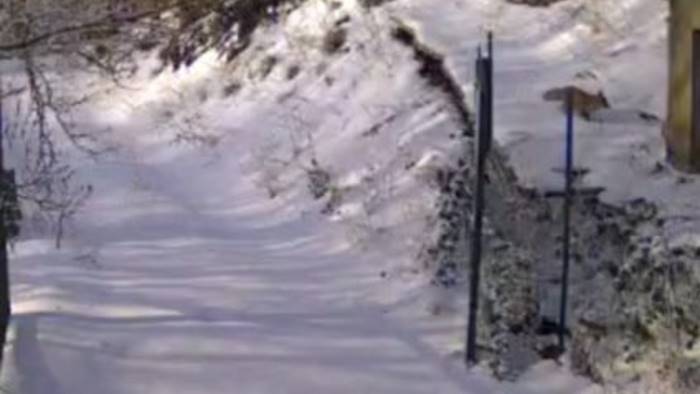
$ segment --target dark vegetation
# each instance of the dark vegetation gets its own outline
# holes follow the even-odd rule
[[[166,39],[167,43],[160,52],[160,56],[163,61],[176,69],[182,66],[190,65],[205,52],[212,49],[218,50],[225,59],[232,60],[250,45],[251,36],[257,27],[262,24],[274,22],[289,10],[304,0],[242,0],[234,2],[219,1],[202,2],[205,4],[193,3],[178,10],[178,28],[168,33]]]
[[[445,92],[461,119],[460,123],[464,125],[462,132],[463,136],[473,135],[474,131],[474,123],[472,115],[466,104],[467,100],[464,96],[463,90],[457,80],[447,68],[444,63],[443,57],[418,41],[415,33],[411,27],[404,25],[397,25],[393,31],[393,37],[399,42],[409,47],[414,51],[415,57],[420,66],[418,72],[422,77],[432,85],[439,88]]]

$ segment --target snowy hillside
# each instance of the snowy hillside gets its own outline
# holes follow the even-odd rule
[[[590,121],[576,121],[576,165],[593,170],[585,180],[588,185],[605,187],[604,200],[615,202],[643,197],[658,202],[669,221],[668,230],[673,234],[697,230],[698,191],[700,187],[695,180],[674,172],[665,162],[665,151],[661,130],[666,111],[667,45],[668,2],[641,0],[594,1],[572,0],[560,2],[545,8],[533,8],[495,0],[449,1],[441,7],[435,7],[432,1],[396,2],[394,11],[420,31],[424,41],[446,55],[451,69],[469,91],[472,85],[472,64],[476,49],[487,29],[493,31],[496,38],[496,137],[506,149],[523,183],[545,189],[561,187],[561,182],[550,169],[563,166],[564,117],[557,104],[544,101],[542,95],[550,89],[573,84],[594,92],[603,91],[612,108],[599,110]],[[651,115],[659,120],[642,120],[640,113]]]
[[[419,73],[421,66],[413,50],[396,40],[391,30],[400,23],[416,29],[420,42],[442,56],[467,97],[472,97],[474,50],[488,28],[496,32],[497,141],[507,153],[522,185],[542,190],[561,187],[562,179],[551,169],[561,166],[564,118],[557,104],[541,100],[546,90],[572,83],[603,90],[613,107],[596,113],[592,122],[577,121],[577,162],[592,170],[585,183],[605,187],[604,201],[615,203],[646,196],[659,204],[671,235],[697,229],[699,179],[679,175],[665,165],[660,123],[638,118],[639,111],[663,118],[665,110],[665,2],[649,0],[567,0],[547,8],[531,8],[494,0],[396,0],[370,9],[355,1],[308,0],[280,21],[262,26],[254,33],[252,45],[231,63],[210,51],[188,68],[155,72],[159,65],[154,54],[143,54],[138,74],[123,87],[113,88],[108,81],[89,82],[99,93],[81,108],[78,123],[86,130],[112,129],[103,139],[118,149],[93,160],[66,148],[66,156],[78,169],[78,181],[93,185],[94,194],[69,225],[62,248],[55,249],[53,236],[28,228],[11,253],[14,316],[0,379],[3,389],[16,394],[301,393],[433,393],[594,394],[605,390],[552,361],[539,362],[515,382],[499,382],[483,367],[467,371],[462,362],[466,303],[463,288],[444,290],[431,285],[432,273],[423,258],[438,229],[439,171],[457,162],[471,145],[460,137],[465,126],[451,97]]]

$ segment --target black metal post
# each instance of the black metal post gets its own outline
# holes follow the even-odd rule
[[[487,32],[487,55],[489,59],[493,62],[494,53],[493,46],[493,34],[491,31]]]
[[[565,338],[567,322],[568,293],[569,279],[570,249],[570,230],[571,210],[573,171],[573,150],[574,146],[573,131],[574,126],[573,113],[573,89],[569,88],[566,97],[566,129],[565,166],[565,191],[563,211],[563,241],[562,254],[563,262],[560,307],[560,315],[558,339],[560,351],[564,354],[565,348]]]
[[[4,166],[4,128],[3,121],[2,90],[0,85],[0,175],[1,179],[0,184],[0,361],[1,363],[6,338],[6,334],[11,314],[8,255],[7,250],[7,238],[5,218],[6,204],[5,198],[9,195],[8,191],[7,178]]]
[[[467,365],[474,365],[477,361],[477,335],[482,243],[482,236],[484,201],[485,169],[487,155],[491,145],[493,120],[492,73],[492,58],[482,58],[480,52],[476,64],[479,89],[478,128],[476,149],[476,174],[474,182],[473,216],[471,225],[470,292],[466,347],[465,357]],[[488,53],[492,54],[491,34],[489,35]]]
[[[484,155],[487,155],[491,148],[493,137],[493,89],[494,79],[493,75],[494,69],[494,59],[493,34],[490,30],[487,34],[487,58],[484,65],[484,97],[485,101],[484,120],[486,124],[483,130],[483,135],[479,136],[480,140],[479,143],[483,145]]]

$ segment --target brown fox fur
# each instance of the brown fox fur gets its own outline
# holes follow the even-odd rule
[[[565,87],[550,89],[543,94],[543,99],[546,101],[560,101],[562,104],[562,109],[565,109],[567,92],[569,89],[573,89],[573,108],[575,112],[586,120],[590,120],[592,114],[599,109],[610,108],[610,104],[601,90],[596,94],[592,94],[574,86],[565,86]]]

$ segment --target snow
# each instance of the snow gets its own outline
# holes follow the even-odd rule
[[[665,164],[665,149],[659,122],[645,122],[637,116],[640,111],[652,114],[663,120],[666,112],[667,44],[666,20],[668,16],[668,2],[645,0],[567,0],[542,9],[510,4],[500,0],[454,0],[437,7],[429,0],[396,2],[392,9],[394,14],[419,31],[422,41],[444,53],[451,70],[463,84],[465,91],[472,91],[472,70],[477,46],[484,42],[485,32],[491,29],[495,35],[495,131],[498,142],[505,147],[522,183],[542,189],[561,188],[563,180],[552,172],[552,168],[562,167],[565,120],[558,103],[543,101],[542,94],[549,89],[573,84],[595,92],[602,88],[613,108],[595,113],[592,122],[577,120],[575,127],[576,139],[576,165],[593,170],[585,179],[588,185],[605,187],[604,200],[615,203],[643,197],[659,204],[662,216],[670,219],[666,227],[670,236],[700,229],[695,212],[700,208],[698,177],[683,176],[691,182],[679,182],[680,175]],[[657,163],[662,163],[662,171],[656,171]]]
[[[460,148],[449,136],[462,128],[441,93],[420,79],[411,51],[390,39],[387,27],[396,16],[417,27],[426,43],[447,55],[448,64],[469,94],[474,49],[488,27],[497,33],[497,139],[508,151],[524,183],[553,188],[562,182],[550,170],[559,166],[563,118],[554,104],[540,100],[543,90],[570,82],[577,72],[590,71],[618,110],[604,115],[604,123],[578,123],[578,163],[594,169],[587,182],[608,187],[606,198],[613,200],[649,195],[664,205],[669,215],[684,215],[696,206],[697,184],[678,186],[672,171],[648,177],[649,168],[662,157],[659,126],[627,121],[630,109],[663,115],[664,96],[653,90],[665,85],[663,18],[665,9],[659,1],[598,1],[596,10],[577,0],[538,10],[485,0],[452,0],[437,8],[432,0],[404,0],[366,14],[351,0],[335,11],[323,0],[310,0],[283,23],[265,27],[255,35],[253,48],[231,65],[210,53],[189,69],[149,76],[157,64],[149,58],[127,89],[107,90],[83,109],[79,117],[83,128],[111,128],[110,143],[120,149],[94,162],[78,155],[69,156],[83,180],[95,186],[95,194],[71,225],[63,249],[56,250],[50,237],[30,233],[12,250],[13,320],[0,381],[4,389],[16,394],[303,393],[432,393],[595,394],[603,390],[550,361],[537,365],[516,383],[497,383],[482,369],[466,370],[462,362],[465,300],[433,291],[415,261],[429,229],[435,193],[430,184],[434,170],[455,156]],[[330,216],[319,214],[329,200],[314,201],[306,190],[306,173],[313,158],[330,173],[341,198]],[[352,16],[348,49],[329,57],[318,49],[325,31],[346,13]],[[269,76],[260,76],[260,66],[269,55],[278,60]],[[437,316],[429,312],[436,301],[451,305],[451,311]],[[242,88],[228,98],[221,90],[235,81]],[[290,81],[285,71],[298,64],[302,73]],[[174,142],[183,136],[196,137],[194,142]]]

